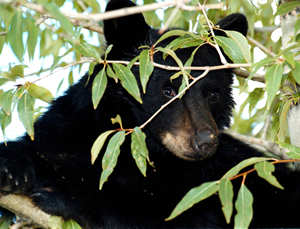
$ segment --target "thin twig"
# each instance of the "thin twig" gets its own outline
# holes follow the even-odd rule
[[[177,99],[183,94],[194,84],[201,79],[207,75],[210,70],[208,66],[205,71],[199,76],[195,78],[194,79],[192,82],[179,93],[173,98],[166,103],[160,107],[160,109],[153,114],[146,122],[139,127],[141,129],[143,128],[150,122],[166,107],[171,103]]]
[[[94,62],[94,60],[84,59],[85,60],[78,61],[70,64],[66,66],[55,70],[49,74],[39,78],[38,79],[33,81],[32,83],[36,83],[36,82],[46,78],[58,72],[66,69],[78,64],[86,63],[90,62]]]
[[[160,33],[158,34],[163,34],[165,31],[169,26],[178,12],[179,10],[182,6],[183,4],[184,6],[184,2],[182,0],[178,0],[175,8],[172,12],[170,16],[162,28],[158,31]]]
[[[244,78],[248,78],[250,76],[250,72],[247,71],[240,68],[236,68],[233,70],[234,74],[235,74]],[[265,83],[265,79],[264,75],[262,75],[257,73],[253,75],[251,79],[251,80],[263,83]]]
[[[217,42],[212,46],[214,46],[218,53],[220,57],[221,63],[226,64],[228,63],[226,59],[221,51],[219,46]],[[213,29],[211,25],[211,23],[207,16],[205,9],[202,9],[203,14],[208,24],[210,31],[211,34],[214,39],[215,35]],[[198,4],[201,6],[201,5],[199,2]]]
[[[136,14],[149,11],[153,11],[160,8],[165,7],[176,5],[177,5],[177,1],[165,1],[167,2],[163,2],[148,4],[140,6],[129,7],[116,10],[110,11],[103,13],[99,13],[87,15],[86,14],[70,12],[60,12],[64,15],[68,17],[79,19],[90,20],[96,22],[109,19]],[[212,4],[206,5],[202,7],[194,7],[182,5],[181,9],[190,11],[206,9],[218,9],[222,8],[223,4],[222,3],[218,3],[216,4]],[[43,6],[28,2],[18,1],[19,4],[27,8],[35,11],[41,14],[47,14]],[[188,0],[184,0],[184,2],[188,2]]]
[[[256,46],[260,49],[265,53],[268,55],[270,55],[272,57],[276,57],[276,54],[270,50],[265,47],[254,39],[252,37],[248,36],[247,37],[248,41],[255,45]]]

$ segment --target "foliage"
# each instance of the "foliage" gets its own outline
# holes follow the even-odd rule
[[[252,42],[249,50],[246,38],[236,32],[225,31],[228,37],[217,37],[213,39],[207,31],[208,27],[203,12],[178,10],[174,5],[164,10],[150,11],[144,13],[148,23],[156,28],[162,25],[174,26],[192,30],[198,33],[175,30],[166,33],[161,39],[165,39],[170,36],[179,36],[165,48],[159,47],[159,41],[152,47],[143,47],[141,54],[130,62],[123,64],[108,60],[107,55],[113,47],[109,46],[103,56],[99,54],[105,45],[102,34],[102,21],[84,20],[68,17],[64,12],[68,7],[79,15],[86,13],[93,15],[103,12],[102,3],[95,0],[75,1],[70,2],[58,0],[39,0],[34,3],[19,0],[8,2],[0,1],[0,47],[1,57],[6,56],[3,51],[9,46],[17,61],[0,67],[0,107],[1,129],[6,140],[5,132],[12,121],[12,114],[17,112],[28,134],[34,140],[33,121],[44,111],[45,103],[40,107],[40,101],[50,104],[63,83],[74,84],[73,73],[75,69],[80,71],[84,65],[90,64],[89,74],[96,63],[103,63],[104,67],[94,79],[92,91],[92,102],[96,110],[105,90],[108,76],[119,82],[138,102],[142,103],[140,93],[146,93],[147,82],[156,64],[152,62],[153,52],[161,52],[172,57],[178,65],[177,70],[172,79],[184,75],[179,98],[189,86],[190,70],[186,69],[192,64],[193,54],[185,64],[176,56],[175,51],[180,48],[193,47],[197,50],[204,42],[215,46],[219,45],[235,64],[256,62],[251,66],[248,79],[237,77],[238,83],[236,87],[246,98],[235,117],[232,129],[243,134],[255,134],[259,137],[268,132],[266,139],[279,141],[282,146],[290,150],[289,157],[299,159],[299,148],[289,145],[287,130],[287,115],[291,105],[295,104],[300,96],[295,83],[300,83],[300,62],[294,58],[299,54],[293,51],[299,47],[300,18],[295,23],[295,35],[291,37],[292,47],[280,51],[281,40],[274,41],[270,38],[274,30],[255,33],[255,24],[260,23],[264,29],[276,26],[276,15],[281,15],[298,6],[300,2],[293,2],[281,5],[277,12],[270,5],[275,6],[273,0],[251,2],[247,0],[236,1],[222,0],[224,7],[218,10],[211,9],[206,12],[209,19],[215,22],[231,13],[239,11],[247,16],[249,23],[249,35],[273,52],[265,52],[266,57],[259,60],[254,54],[257,49]],[[191,190],[176,207],[168,220],[173,218],[196,203],[218,192],[226,221],[230,223],[233,213],[233,193],[231,180],[236,178],[241,169],[256,164],[250,172],[256,170],[259,176],[279,188],[283,188],[272,174],[275,166],[266,158],[254,158],[242,162],[227,173],[219,180],[204,184]],[[132,155],[142,174],[146,177],[146,167],[149,162],[148,153],[145,143],[145,135],[141,129],[147,124],[129,129],[123,129],[121,120],[118,116],[111,121],[120,123],[120,129],[107,131],[99,136],[91,150],[93,164],[107,139],[108,143],[102,163],[103,171],[100,181],[100,190],[113,170],[120,152],[120,147],[127,135],[131,134]],[[245,173],[235,204],[237,212],[235,219],[235,227],[248,227],[252,218],[252,196],[244,183],[247,173]],[[57,81],[55,92],[51,92],[47,84],[43,86],[43,80],[54,77],[53,73],[67,68],[70,72]],[[250,80],[256,72],[263,69],[265,73],[265,85],[261,84],[255,88],[249,86]],[[38,72],[32,73],[28,67],[37,58],[53,64],[49,66],[42,65]],[[143,92],[140,92],[133,74],[130,69],[138,61]],[[65,222],[62,228],[79,228],[72,222]],[[186,5],[197,6],[198,2],[193,0]],[[146,4],[156,2],[153,0],[137,1]],[[208,0],[206,5],[220,2],[215,0]],[[61,223],[55,222],[53,228],[60,228]],[[290,87],[283,84],[286,80],[290,82]],[[270,126],[266,120],[271,120],[272,125]],[[91,46],[91,40],[97,44]],[[251,64],[239,66],[249,67]]]

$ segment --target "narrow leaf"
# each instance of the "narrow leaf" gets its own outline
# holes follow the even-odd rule
[[[131,71],[128,68],[121,64],[115,63],[113,65],[113,69],[114,69],[116,74],[120,80],[122,85],[127,91],[130,94],[139,102],[142,103],[138,85],[135,77]]]
[[[287,143],[277,142],[280,146],[285,148],[289,150],[291,152],[287,152],[287,155],[291,158],[296,159],[300,159],[300,148],[298,147]]]
[[[282,15],[287,13],[292,10],[300,6],[300,2],[298,1],[294,1],[286,3],[280,5],[277,9],[276,13],[275,13],[274,17],[278,15]]]
[[[130,70],[132,67],[137,61],[140,57],[141,56],[135,56],[137,57],[133,58],[127,66],[128,69]]]
[[[53,96],[51,92],[47,89],[41,86],[39,86],[35,84],[31,84],[27,89],[28,93],[33,97],[41,100],[48,103],[51,103],[53,99]]]
[[[91,162],[93,165],[98,156],[107,138],[111,133],[115,132],[115,130],[111,130],[107,131],[103,133],[97,138],[92,147],[91,152]]]
[[[184,78],[187,80],[188,80],[188,77],[186,71],[185,72],[184,67],[181,61],[177,56],[173,50],[160,47],[157,47],[156,49],[169,55],[175,60],[180,69],[182,73]]]
[[[267,181],[274,186],[280,188],[280,189],[284,189],[282,185],[277,181],[276,177],[271,174],[271,173],[275,171],[275,166],[269,162],[268,161],[265,161],[258,163],[254,166],[259,176]]]
[[[241,52],[243,57],[247,63],[250,63],[251,61],[251,56],[248,42],[245,36],[240,33],[236,31],[225,30],[226,35],[233,40],[236,44],[236,49],[239,48]]]
[[[2,109],[7,115],[11,115],[11,107],[12,103],[13,99],[12,101],[14,95],[13,91],[15,90],[12,89],[10,90],[5,92],[0,95],[0,105]]]
[[[197,187],[190,190],[177,205],[171,214],[166,220],[170,220],[176,217],[185,211],[190,208],[195,204],[209,197],[217,192],[219,188],[218,181],[214,181],[210,182],[207,182]]]
[[[77,40],[67,39],[65,40],[70,43],[74,49],[82,55],[88,57],[92,57],[98,61],[98,63],[101,59],[99,52],[95,47],[85,41],[79,43]]]
[[[149,162],[149,158],[148,155],[149,155],[147,147],[145,141],[146,136],[141,130],[139,127],[135,127],[134,130],[131,135],[131,147],[132,155],[135,160],[136,163],[142,174],[146,177],[147,161],[148,160]]]
[[[120,147],[124,141],[125,139],[125,131],[123,130],[118,132],[110,139],[106,151],[102,159],[102,166],[103,170],[101,174],[100,183],[99,189],[101,190],[103,186],[103,185],[107,180],[110,175],[113,171],[114,167],[116,166],[118,157],[120,153]]]
[[[118,77],[117,76],[109,64],[107,66],[107,72],[106,72],[108,77],[113,78],[117,84],[118,80]]]
[[[62,223],[62,228],[65,229],[81,229],[81,228],[78,223],[77,224],[74,220],[70,219]]]
[[[1,108],[0,112],[1,126],[1,127],[3,134],[4,141],[6,138],[5,130],[7,126],[11,123],[12,117],[11,115],[7,115]]]
[[[32,100],[32,99],[28,93],[24,93],[18,104],[18,111],[20,120],[23,124],[28,134],[33,141],[34,139],[34,130],[33,126],[34,122],[34,104]]]
[[[108,46],[105,52],[105,61],[107,58],[107,56],[111,50],[113,46],[112,44]]]
[[[10,30],[7,36],[8,36],[8,40],[13,51],[16,56],[19,60],[21,63],[24,53],[23,35],[22,30],[23,32],[22,23],[23,19],[22,12],[21,10],[16,10],[11,22],[11,25]]]
[[[243,169],[249,166],[259,162],[264,161],[271,160],[271,158],[259,157],[254,157],[245,160],[241,162],[228,171],[222,178],[229,178],[229,179],[235,176]]]
[[[283,64],[281,63],[277,63],[279,64],[275,64],[268,68],[267,68],[265,76],[266,83],[267,97],[267,110],[269,110],[277,92],[280,86],[283,72]]]
[[[245,185],[246,184],[242,184],[239,191],[237,199],[235,203],[235,208],[236,206],[237,213],[235,216],[235,223],[234,228],[248,228],[252,219],[253,215],[253,211],[252,207],[253,201],[253,197],[251,193]]]
[[[221,179],[219,186],[219,197],[221,201],[222,205],[222,210],[223,212],[227,223],[228,223],[229,225],[233,210],[233,186],[231,182],[228,178],[224,178],[226,179]]]
[[[120,115],[118,114],[115,118],[111,118],[111,120],[112,124],[119,123],[121,129],[123,129],[122,122]]]
[[[96,109],[105,91],[107,84],[107,78],[105,68],[103,68],[96,76],[93,82],[92,89],[92,100],[94,109]]]
[[[154,69],[154,67],[150,60],[149,51],[149,49],[145,49],[147,50],[143,50],[140,54],[140,58],[139,59],[140,65],[139,69],[141,82],[143,90],[143,93],[146,93],[146,86],[149,79]]]
[[[158,39],[154,45],[155,46],[160,42],[163,40],[172,36],[183,36],[187,34],[192,34],[191,32],[183,30],[171,30],[169,31],[164,34]]]
[[[250,62],[248,58],[248,55],[250,55],[249,50],[248,51],[247,53],[246,49],[249,49],[248,46],[247,44],[247,47],[241,47],[241,44],[237,41],[233,39],[227,37],[219,36],[215,36],[215,38],[218,44],[223,50],[228,57],[235,63],[246,63]]]
[[[53,17],[59,21],[62,28],[72,36],[75,36],[75,31],[73,30],[73,26],[69,19],[62,14],[61,13],[58,8],[54,3],[46,3],[48,4],[44,4],[43,6]]]

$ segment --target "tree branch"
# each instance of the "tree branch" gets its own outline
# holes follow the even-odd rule
[[[50,215],[45,213],[33,204],[31,199],[29,197],[25,196],[11,194],[7,195],[1,195],[0,193],[0,206],[12,212],[30,224],[37,225],[40,227],[44,228],[48,228],[48,221],[50,217]]]
[[[278,144],[263,139],[257,138],[250,136],[246,136],[232,131],[228,130],[228,133],[234,137],[245,142],[247,142],[257,148],[262,151],[266,151],[279,157],[282,159],[291,159],[285,154],[285,150],[283,147],[280,151]]]
[[[234,74],[235,74],[239,76],[244,78],[248,78],[249,77],[251,73],[247,71],[240,68],[236,68],[233,70]],[[252,80],[263,83],[265,83],[265,79],[264,75],[258,74],[256,72],[256,75],[255,73],[251,79]]]

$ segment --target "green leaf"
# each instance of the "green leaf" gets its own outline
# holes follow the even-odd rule
[[[242,56],[247,63],[250,63],[251,61],[251,57],[249,45],[247,40],[245,36],[240,33],[236,31],[225,30],[226,35],[233,40],[236,44],[236,50],[238,47],[242,54]]]
[[[183,30],[173,30],[169,31],[165,33],[158,39],[154,45],[155,46],[160,42],[163,40],[172,36],[179,36],[177,37],[183,36],[188,34],[192,34],[191,32]]]
[[[228,57],[235,63],[250,63],[250,59],[251,61],[249,46],[247,42],[245,37],[241,34],[237,32],[233,31],[224,31],[229,37],[218,36],[214,36],[218,44],[223,50]]]
[[[111,133],[115,132],[115,130],[111,130],[107,131],[101,134],[96,140],[93,144],[91,151],[91,162],[93,165],[98,156],[107,138]]]
[[[171,214],[166,220],[170,220],[176,217],[182,213],[183,212],[190,208],[195,204],[209,197],[217,192],[219,188],[218,181],[213,181],[211,182],[207,182],[197,187],[190,190],[177,205]]]
[[[29,60],[33,60],[34,55],[38,40],[39,31],[39,27],[35,25],[35,21],[30,18],[32,17],[27,17],[28,36],[27,41],[27,48]]]
[[[94,109],[96,109],[105,91],[107,84],[107,78],[105,68],[102,68],[102,69],[96,76],[93,82],[92,89],[92,100]]]
[[[33,141],[34,139],[34,130],[33,126],[34,122],[34,104],[32,100],[32,99],[28,93],[24,93],[20,100],[18,104],[18,111],[20,120],[23,124],[28,134]]]
[[[263,162],[258,163],[254,166],[259,176],[267,181],[274,186],[280,188],[280,189],[284,189],[282,185],[277,181],[276,177],[271,174],[271,173],[275,171],[275,166],[271,163],[267,161],[263,161]]]
[[[12,117],[11,115],[7,115],[1,108],[0,112],[1,126],[3,134],[4,141],[6,138],[5,130],[7,126],[11,123]]]
[[[300,63],[297,59],[295,62],[295,68],[292,69],[293,77],[298,84],[300,84]]]
[[[142,174],[146,177],[147,161],[148,160],[149,162],[149,154],[145,141],[146,136],[141,130],[139,127],[135,127],[134,130],[131,135],[131,147],[132,155],[135,160],[136,163]]]
[[[278,7],[276,12],[274,16],[274,17],[278,15],[282,15],[287,13],[292,10],[300,6],[300,2],[298,1],[290,1],[292,2],[282,4]]]
[[[235,223],[234,228],[248,228],[252,219],[253,215],[253,211],[252,207],[253,201],[253,197],[251,193],[245,185],[244,183],[243,183],[240,188],[235,205],[237,212],[237,214],[235,216]]]
[[[114,71],[113,70],[110,65],[107,65],[106,69],[107,67],[107,76],[109,76],[109,77],[114,79],[116,83],[118,82],[118,78]]]
[[[259,157],[254,157],[245,160],[241,162],[229,170],[222,178],[227,178],[229,179],[235,176],[243,169],[249,166],[262,161],[271,160],[271,158]]]
[[[285,148],[289,150],[291,152],[287,152],[287,155],[291,158],[296,159],[300,159],[300,148],[298,147],[287,143],[277,142],[280,146]]]
[[[188,80],[188,77],[186,71],[185,72],[184,67],[181,61],[177,56],[173,50],[160,47],[157,47],[156,49],[169,55],[175,60],[180,69],[182,73],[184,78],[187,80]]]
[[[51,92],[47,89],[41,86],[39,86],[35,84],[31,84],[27,89],[28,93],[33,97],[41,100],[50,104],[52,102],[53,98],[53,96]]]
[[[53,17],[59,21],[61,26],[63,30],[70,34],[71,36],[75,36],[75,31],[73,30],[73,26],[69,19],[62,14],[61,13],[58,8],[54,3],[48,3],[47,1],[47,4],[43,4],[43,6]]]
[[[279,64],[275,64],[268,68],[267,68],[265,76],[266,85],[267,95],[267,110],[270,110],[271,105],[280,86],[283,72],[283,64],[281,63],[277,63]]]
[[[108,46],[105,52],[105,61],[107,58],[107,56],[113,47],[112,43],[111,45]]]
[[[0,97],[0,105],[2,109],[6,114],[10,116],[11,114],[11,109],[12,101],[14,94],[14,90],[12,89],[8,91],[1,94]]]
[[[278,139],[279,141],[283,142],[285,138],[285,134],[287,130],[288,127],[287,126],[288,124],[287,119],[291,104],[291,101],[289,100],[285,100],[287,101],[282,101],[282,106],[280,110],[279,120],[279,124]]]
[[[229,225],[233,210],[233,186],[231,182],[228,178],[224,178],[226,179],[221,179],[219,186],[219,197],[221,201],[222,205],[222,210],[223,212],[227,223],[228,223]]]
[[[99,62],[101,61],[101,58],[98,50],[93,46],[85,41],[79,43],[77,40],[67,39],[65,40],[70,43],[74,49],[82,55],[88,57],[92,57]]]
[[[149,79],[154,69],[154,67],[150,60],[149,49],[145,49],[147,50],[143,50],[140,54],[140,58],[139,59],[140,65],[139,69],[141,82],[144,94],[145,92],[146,94],[146,86]]]
[[[113,64],[113,68],[116,74],[120,80],[122,85],[127,91],[130,94],[139,102],[142,103],[138,85],[135,77],[131,71],[128,68],[121,64],[115,63]]]
[[[124,141],[125,139],[125,131],[123,130],[118,132],[110,139],[106,151],[102,159],[102,166],[103,170],[101,174],[100,183],[99,189],[101,190],[103,186],[103,185],[107,180],[110,175],[113,171],[114,167],[116,166],[118,157],[120,153],[120,147]]]
[[[118,114],[115,118],[111,118],[111,120],[112,124],[119,123],[121,129],[123,130],[122,121],[120,115]]]
[[[24,74],[24,69],[29,67],[26,65],[20,64],[18,65],[17,65],[11,68],[10,71],[10,77],[15,78],[16,76],[24,78],[25,77]]]
[[[128,69],[130,70],[135,63],[136,61],[137,63],[137,60],[141,57],[139,56],[135,56],[137,57],[133,58],[127,66]]]
[[[77,223],[73,220],[70,219],[62,223],[62,228],[65,229],[81,229],[81,228],[78,223]]]
[[[16,56],[19,60],[21,63],[24,53],[23,34],[22,30],[23,32],[22,24],[23,20],[22,11],[20,10],[16,10],[11,22],[11,26],[8,35],[7,33],[8,40],[13,51]]]

